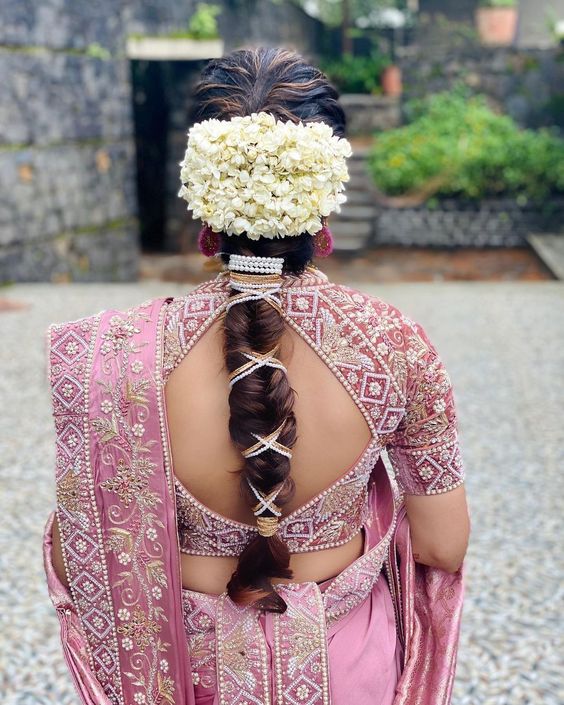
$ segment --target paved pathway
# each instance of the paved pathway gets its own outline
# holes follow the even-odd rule
[[[453,705],[554,705],[564,702],[564,676],[559,656],[564,653],[562,525],[564,448],[564,283],[545,283],[362,285],[363,289],[394,303],[424,325],[443,356],[453,379],[459,407],[473,531],[467,562],[467,590],[458,670]],[[41,561],[41,535],[44,522],[53,504],[53,433],[44,368],[43,334],[49,322],[73,319],[109,307],[123,308],[156,295],[182,293],[178,285],[145,283],[134,285],[20,285],[4,290],[2,295],[30,306],[0,314],[0,396],[2,403],[0,422],[0,699],[1,705],[76,705],[77,701],[61,657],[56,620],[46,594]]]

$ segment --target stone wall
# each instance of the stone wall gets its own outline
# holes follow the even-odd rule
[[[460,201],[455,199],[443,199],[433,206],[427,204],[412,208],[376,207],[375,236],[372,244],[430,247],[514,247],[527,246],[527,234],[539,232],[556,232],[560,230],[564,221],[564,198],[559,198],[544,206],[520,205],[511,199],[500,199],[484,200],[478,203]]]
[[[136,188],[136,164],[130,64],[124,53],[127,34],[163,34],[186,26],[198,0],[52,0],[4,0],[0,5],[0,282],[50,280],[129,280],[136,277],[139,251],[139,212]],[[308,54],[316,41],[317,24],[289,5],[255,0],[239,3],[225,0],[220,25],[228,49],[245,40],[251,43],[290,43]],[[169,156],[163,156],[169,166],[178,164],[179,142],[173,134]],[[188,124],[182,121],[175,103],[176,125],[185,134]]]
[[[488,96],[493,106],[510,115],[522,126],[535,128],[542,126],[555,125],[564,129],[564,49],[555,46],[548,48],[485,47],[480,44],[473,26],[468,23],[451,21],[444,17],[430,17],[423,15],[420,19],[414,44],[406,49],[400,61],[404,85],[403,105],[412,97],[419,97],[450,89],[457,84],[464,84],[476,93],[482,93]]]
[[[130,279],[135,277],[137,254],[133,160],[128,63],[120,52],[123,24],[112,0],[93,3],[82,0],[47,0],[43,2],[6,1],[0,7],[0,280]]]
[[[347,122],[347,136],[358,136],[371,135],[375,132],[392,129],[398,126],[401,122],[400,100],[396,97],[380,95],[352,94],[343,94],[340,99],[345,111]]]

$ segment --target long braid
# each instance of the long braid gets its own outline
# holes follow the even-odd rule
[[[344,135],[345,118],[336,91],[323,74],[306,62],[297,53],[276,49],[239,50],[208,64],[196,89],[195,120],[224,119],[265,111],[280,119],[306,122],[322,121],[331,125],[336,136]],[[229,395],[230,416],[229,429],[232,441],[242,453],[241,490],[253,509],[258,503],[251,486],[265,497],[278,490],[274,504],[281,510],[292,498],[295,488],[290,473],[291,459],[285,455],[269,449],[246,458],[244,452],[257,443],[257,438],[265,438],[278,429],[276,441],[290,452],[296,441],[297,430],[294,412],[294,395],[285,370],[278,366],[261,365],[247,375],[238,375]],[[240,554],[237,567],[227,586],[229,597],[238,604],[251,604],[266,611],[283,612],[287,605],[274,589],[272,583],[273,578],[291,578],[289,548],[276,532],[268,536],[258,533]],[[224,353],[228,372],[233,375],[255,355],[277,354],[284,330],[284,322],[277,309],[265,300],[251,300],[231,305],[224,316]],[[228,263],[230,253],[284,258],[284,272],[300,274],[313,257],[313,242],[311,236],[304,234],[289,238],[252,241],[243,235],[234,237],[222,236],[223,262]],[[259,517],[265,524],[276,515],[266,508]],[[231,299],[239,294],[234,290]]]
[[[296,422],[293,410],[294,396],[285,371],[264,366],[241,379],[232,388],[229,396],[230,416],[229,428],[232,440],[241,451],[256,443],[255,433],[260,436],[267,436],[275,429],[282,427],[277,441],[291,449],[296,440]],[[263,609],[279,612],[285,610],[285,603],[272,588],[271,579],[275,577],[293,577],[289,567],[290,556],[287,545],[275,534],[267,538],[259,534],[251,541],[240,555],[237,568],[227,587],[230,597],[237,602],[253,601]],[[226,365],[229,372],[233,372],[248,361],[244,353],[267,353],[279,345],[284,328],[282,318],[272,306],[262,300],[236,304],[227,313],[224,320]],[[267,495],[273,490],[282,487],[276,499],[276,505],[281,508],[293,496],[294,484],[290,476],[290,459],[274,451],[266,450],[258,456],[243,458],[242,474],[242,486],[251,504],[256,505],[257,500],[248,484],[247,479],[261,492]],[[265,510],[264,516],[274,516],[271,510]]]

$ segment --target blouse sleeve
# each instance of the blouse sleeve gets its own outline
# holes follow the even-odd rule
[[[405,414],[389,441],[388,454],[399,485],[407,495],[432,495],[449,491],[464,483],[464,470],[459,446],[457,416],[451,381],[439,354],[420,325],[411,321],[406,338],[407,342],[405,352],[407,369]]]

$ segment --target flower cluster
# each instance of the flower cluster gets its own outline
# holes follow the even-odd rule
[[[322,123],[304,123],[282,122],[263,112],[224,121],[212,119],[195,124],[188,133],[188,146],[181,167],[181,187],[178,195],[186,200],[194,218],[200,218],[215,232],[225,232],[229,235],[245,234],[252,239],[296,236],[306,232],[313,235],[322,228],[321,218],[339,210],[345,199],[344,184],[349,178],[346,159],[352,153],[349,141],[336,136],[329,125]]]

